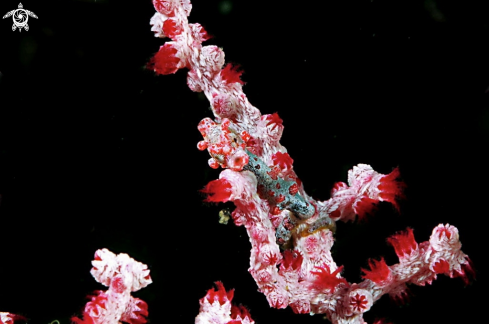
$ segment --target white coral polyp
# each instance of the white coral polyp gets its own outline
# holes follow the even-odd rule
[[[104,285],[109,287],[111,279],[114,277],[114,272],[116,271],[117,267],[116,255],[107,249],[96,250],[95,256],[95,260],[92,261],[92,266],[94,267],[90,271],[95,280]]]
[[[180,2],[181,6],[182,6],[185,13],[187,17],[189,16],[192,8],[192,4],[191,4],[190,0],[174,0],[172,1],[179,2]]]
[[[468,256],[462,252],[461,249],[462,244],[459,240],[458,229],[455,227],[448,224],[444,225],[440,223],[433,231],[429,241],[432,251],[426,256],[430,261],[430,270],[434,271],[435,264],[440,263],[445,263],[449,266],[445,273],[451,277],[453,277],[457,274],[464,274],[461,265],[468,263]]]
[[[348,172],[348,183],[350,187],[357,189],[358,194],[367,194],[369,198],[376,199],[378,198],[379,191],[377,188],[381,179],[384,175],[377,172],[373,170],[372,166],[365,164],[359,164],[353,167],[353,169]]]
[[[190,70],[187,75],[187,84],[190,89],[195,92],[199,92],[203,91],[201,84],[199,81],[200,78],[198,76],[196,71],[194,70]]]
[[[233,97],[225,93],[219,93],[214,95],[211,101],[212,107],[214,112],[217,117],[223,118],[234,119],[237,114],[236,109],[237,105]]]
[[[161,38],[165,38],[168,36],[164,34],[163,30],[163,26],[164,22],[168,19],[168,17],[162,13],[156,12],[150,20],[150,25],[152,26],[151,31],[153,31],[156,38],[157,37]]]
[[[216,46],[211,45],[209,46],[204,46],[201,50],[200,63],[204,68],[213,73],[219,73],[222,68],[225,62],[225,57],[224,53],[220,48]]]
[[[435,251],[452,250],[458,250],[462,247],[459,239],[458,229],[448,224],[444,225],[440,224],[434,228],[432,234],[430,238],[430,243],[432,247]]]

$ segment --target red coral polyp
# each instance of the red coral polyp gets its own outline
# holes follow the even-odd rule
[[[137,298],[133,298],[131,304],[131,308],[126,311],[123,315],[121,319],[122,322],[126,322],[130,324],[145,324],[147,321],[146,317],[148,316],[148,308],[147,303],[142,300]]]
[[[241,305],[237,306],[236,305],[232,305],[231,310],[231,318],[233,318],[235,320],[241,319],[245,319],[247,316],[250,320],[251,318],[251,316],[248,310],[245,306]]]
[[[418,249],[418,245],[414,238],[413,231],[411,228],[407,228],[407,230],[403,232],[394,235],[387,239],[388,243],[389,243],[393,246],[398,257],[401,259],[407,255],[410,255],[414,251]]]
[[[391,270],[387,265],[383,257],[378,261],[373,259],[369,259],[368,263],[371,270],[361,269],[364,274],[362,278],[371,280],[378,285],[382,285],[387,283],[390,278],[391,274]]]
[[[283,260],[281,266],[282,270],[294,270],[300,269],[301,266],[303,261],[303,256],[298,252],[293,252],[289,250],[285,250],[283,256]]]
[[[398,198],[404,198],[404,188],[406,187],[405,183],[399,180],[400,174],[399,168],[395,168],[392,172],[382,177],[379,184],[377,188],[380,191],[379,196],[381,200],[389,202],[399,211]]]
[[[239,66],[238,65],[234,66],[231,64],[227,64],[221,71],[220,73],[222,80],[226,82],[228,84],[235,83],[239,83],[244,86],[244,83],[240,78],[243,72],[241,71]]]
[[[85,305],[85,309],[83,315],[83,320],[75,316],[71,317],[71,321],[76,324],[88,324],[97,323],[98,317],[103,317],[105,312],[107,311],[107,306],[108,296],[105,292],[101,291],[95,291],[93,296],[86,296],[92,300]]]
[[[208,183],[201,191],[203,193],[208,195],[204,201],[209,202],[225,202],[229,201],[232,193],[232,188],[231,184],[225,179],[217,179],[219,180],[214,180]]]
[[[274,164],[274,165],[278,165],[282,170],[286,169],[290,169],[292,168],[293,160],[288,153],[276,152],[272,157]]]
[[[174,74],[178,69],[178,64],[180,63],[180,59],[176,55],[178,51],[171,43],[166,43],[165,45],[161,46],[159,50],[151,60],[148,64],[148,69],[153,69],[156,73],[164,75],[170,74]]]
[[[234,294],[234,289],[231,290],[227,292],[226,291],[222,283],[223,282],[217,281],[219,282],[215,282],[215,283],[217,287],[217,291],[213,288],[209,289],[205,297],[204,298],[208,300],[211,305],[214,301],[218,301],[221,306],[225,304],[226,302],[230,302],[233,298]]]
[[[462,263],[459,271],[455,271],[454,273],[454,277],[461,277],[464,282],[465,285],[468,285],[472,280],[476,278],[476,274],[474,269],[473,264],[470,258],[466,257],[465,263]]]
[[[353,204],[353,207],[355,212],[358,216],[358,220],[361,221],[365,219],[367,215],[372,214],[377,208],[377,206],[378,200],[370,198],[366,196],[363,196]]]
[[[343,278],[337,278],[337,274],[341,272],[343,268],[343,266],[338,267],[334,272],[330,273],[330,267],[326,264],[321,267],[315,267],[320,271],[312,271],[310,272],[318,277],[314,280],[313,285],[314,288],[321,291],[328,290],[331,292],[333,292],[338,284],[343,283],[347,284],[347,281]]]
[[[177,24],[175,20],[176,19],[170,18],[166,20],[163,25],[163,30],[164,34],[171,38],[172,40],[176,40],[176,36],[180,34],[182,31],[181,26],[177,25]]]
[[[440,259],[434,263],[433,267],[433,271],[437,274],[441,274],[446,273],[450,270],[450,266],[448,262],[447,261],[443,259]]]
[[[277,112],[267,116],[266,119],[268,121],[267,126],[273,124],[272,129],[274,129],[279,126],[283,126],[283,121],[279,116]]]

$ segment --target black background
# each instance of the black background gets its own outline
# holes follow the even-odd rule
[[[103,287],[94,281],[89,272],[95,249],[106,247],[116,253],[124,252],[149,266],[154,283],[134,294],[149,304],[149,323],[192,323],[199,310],[198,301],[218,279],[228,288],[236,288],[235,301],[247,305],[256,323],[324,323],[322,316],[294,315],[291,310],[271,310],[248,272],[250,246],[244,228],[218,224],[218,211],[227,206],[204,204],[198,190],[220,173],[207,167],[208,154],[195,149],[201,137],[196,127],[201,119],[211,115],[205,96],[189,91],[184,70],[170,76],[157,76],[143,67],[165,41],[154,37],[148,22],[154,12],[151,1],[30,1],[21,2],[39,18],[29,18],[30,31],[11,31],[12,18],[0,20],[0,297],[0,310],[25,315],[31,323],[48,323],[56,319],[66,324],[84,308],[86,294]],[[441,276],[430,287],[412,287],[413,299],[401,308],[384,297],[364,317],[371,324],[376,317],[386,317],[394,323],[440,323],[479,322],[485,317],[487,233],[488,160],[485,156],[489,142],[489,112],[487,88],[489,84],[489,7],[486,1],[388,1],[368,0],[328,2],[240,1],[194,0],[189,22],[200,22],[214,38],[206,42],[223,47],[227,61],[241,64],[246,95],[264,114],[278,112],[285,125],[282,143],[295,161],[294,166],[308,193],[319,200],[328,199],[333,182],[346,180],[347,170],[357,163],[367,163],[383,174],[398,166],[408,187],[398,215],[389,204],[381,204],[378,213],[363,224],[339,224],[333,251],[336,263],[345,266],[344,276],[351,282],[360,281],[360,267],[367,267],[367,259],[384,256],[390,265],[397,262],[393,249],[385,243],[387,236],[411,226],[419,243],[428,239],[433,227],[444,222],[459,227],[463,249],[474,261],[478,279],[465,288],[462,281]],[[0,15],[17,8],[19,1],[1,0]]]

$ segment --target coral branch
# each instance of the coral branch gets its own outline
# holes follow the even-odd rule
[[[146,316],[148,315],[147,304],[143,301],[137,298],[132,297],[131,293],[145,287],[152,282],[146,265],[136,261],[125,254],[115,254],[106,249],[96,250],[95,258],[92,262],[93,267],[91,273],[96,280],[105,286],[109,287],[107,291],[96,291],[93,296],[88,296],[92,299],[86,304],[83,314],[83,319],[73,317],[72,322],[79,324],[93,324],[118,323],[121,321],[132,324],[142,324],[146,323]]]
[[[334,323],[364,323],[362,316],[384,294],[403,298],[407,284],[423,285],[432,281],[439,273],[466,278],[471,271],[469,260],[461,251],[456,227],[439,225],[428,242],[417,244],[410,229],[389,239],[400,259],[400,264],[388,266],[383,259],[369,262],[371,270],[364,270],[364,281],[360,283],[348,283],[340,274],[342,267],[338,267],[331,256],[336,221],[354,221],[357,216],[361,219],[372,213],[380,201],[387,201],[399,210],[398,199],[402,197],[404,188],[398,167],[386,175],[377,172],[369,165],[359,164],[348,172],[348,183],[335,183],[329,200],[317,201],[308,195],[293,168],[293,161],[280,141],[284,127],[278,114],[262,115],[259,110],[250,104],[242,90],[241,69],[229,64],[225,65],[224,52],[215,46],[201,46],[208,37],[202,26],[187,22],[191,7],[189,0],[153,0],[157,12],[151,20],[152,29],[157,37],[169,37],[173,40],[165,44],[148,65],[158,74],[168,74],[184,67],[188,68],[187,83],[192,91],[203,92],[211,104],[215,119],[205,118],[197,126],[204,139],[198,143],[199,150],[207,150],[210,155],[209,166],[223,169],[218,180],[212,181],[202,191],[208,195],[206,200],[211,202],[232,201],[236,207],[232,214],[235,224],[246,228],[251,244],[251,251],[249,271],[272,307],[283,308],[289,306],[297,313],[323,313]],[[201,302],[201,312],[196,322],[222,323],[229,319],[230,297],[218,283],[218,292],[211,291]]]

